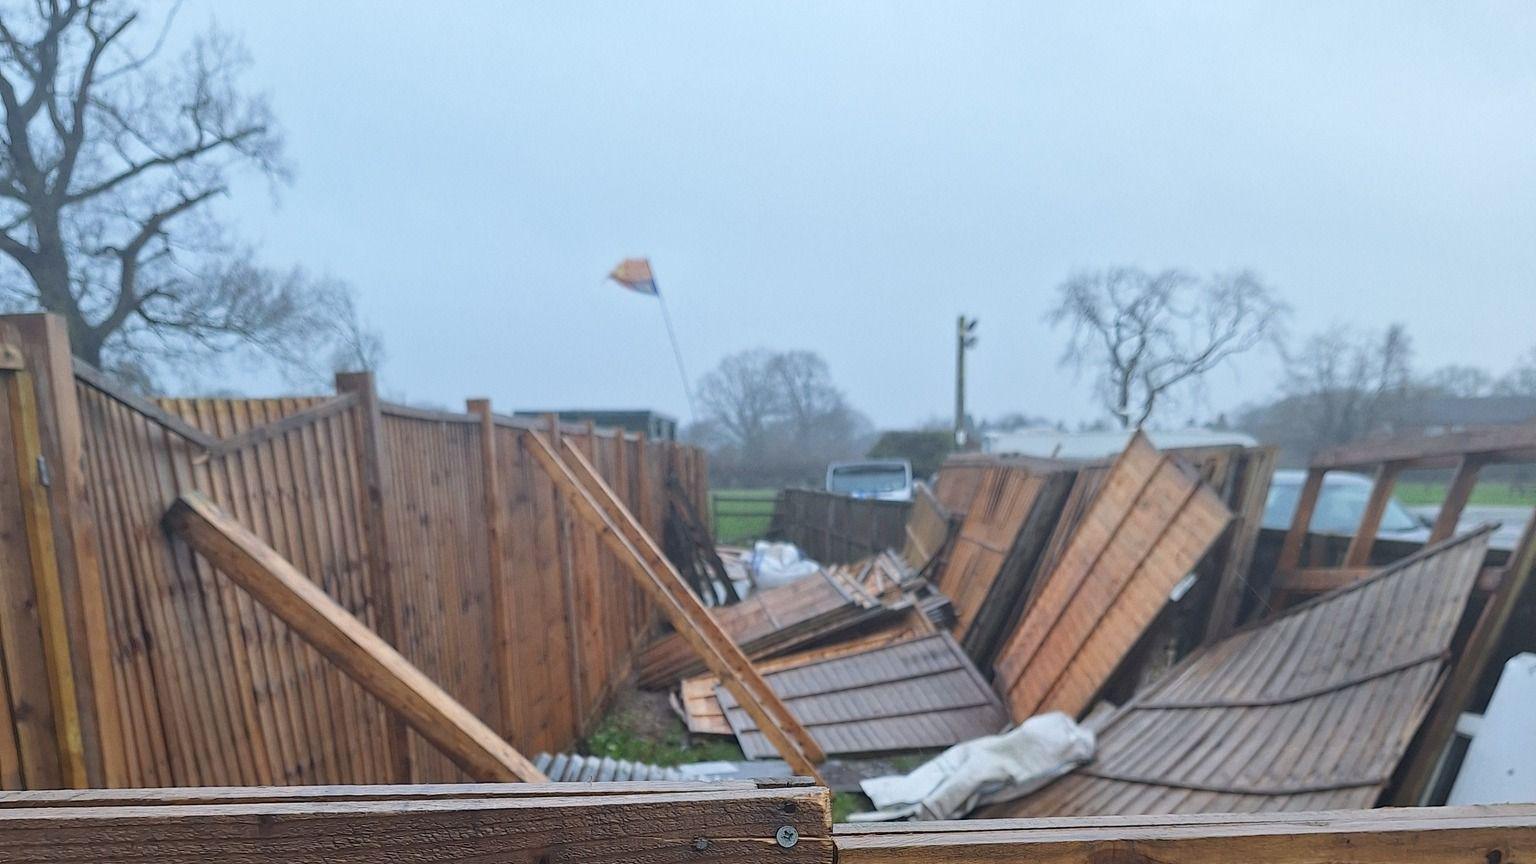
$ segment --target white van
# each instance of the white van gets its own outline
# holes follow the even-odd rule
[[[901,501],[911,501],[913,486],[912,469],[909,461],[892,459],[836,462],[829,465],[826,474],[826,491],[855,498]]]

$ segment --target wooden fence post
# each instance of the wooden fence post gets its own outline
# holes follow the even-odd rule
[[[517,716],[518,702],[522,694],[515,683],[520,678],[515,649],[513,629],[514,620],[513,591],[508,582],[504,561],[505,551],[501,527],[502,518],[501,493],[496,441],[496,428],[490,401],[486,398],[466,399],[466,411],[480,418],[483,502],[487,541],[487,574],[490,581],[493,623],[494,667],[496,671],[499,697],[499,721],[501,734],[509,735]]]
[[[654,509],[653,488],[650,479],[651,466],[648,454],[648,436],[643,429],[638,434],[636,462],[638,463],[636,496],[639,506],[637,514],[647,530],[655,536],[659,530],[653,518]]]
[[[37,436],[36,452],[28,457],[37,495],[28,511],[35,518],[28,529],[46,533],[51,551],[44,553],[52,561],[33,561],[35,577],[45,577],[51,584],[39,586],[39,600],[55,607],[38,609],[46,625],[65,628],[51,636],[49,668],[55,676],[53,696],[59,716],[61,783],[72,786],[126,784],[126,758],[117,703],[99,553],[93,514],[86,496],[84,443],[71,350],[66,326],[61,318],[50,314],[28,314],[5,317],[16,341],[23,370],[14,374],[33,415],[31,433]],[[12,414],[13,424],[25,419]]]
[[[385,507],[393,491],[384,467],[383,420],[373,372],[343,372],[334,376],[337,392],[356,393],[359,399],[354,430],[360,462],[359,470],[364,489],[362,512],[366,563],[368,568],[371,600],[376,611],[376,633],[393,647],[399,648],[399,612],[395,599],[391,552]],[[397,782],[406,783],[414,780],[407,725],[394,711],[385,716],[388,760]]]

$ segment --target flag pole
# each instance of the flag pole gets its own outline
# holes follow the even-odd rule
[[[697,414],[694,403],[688,376],[685,369],[683,358],[665,299],[658,287],[656,293],[682,382],[690,414],[690,421],[697,423]]]

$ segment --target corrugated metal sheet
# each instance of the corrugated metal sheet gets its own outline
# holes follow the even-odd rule
[[[685,780],[685,775],[676,769],[625,760],[616,760],[609,757],[586,756],[575,754],[559,754],[539,753],[534,760],[534,765],[547,775],[551,782],[588,782],[674,780]]]
[[[1009,720],[998,698],[950,635],[938,633],[842,656],[819,659],[764,674],[766,679],[827,754],[873,753],[945,747],[978,736],[996,733],[1005,727]],[[745,754],[750,758],[770,757],[774,751],[747,715],[723,687],[716,694]]]
[[[1319,810],[1373,807],[1407,748],[1439,686],[1447,654],[1487,549],[1486,529],[1428,549],[1360,582],[1296,607],[1271,622],[1246,629],[1189,657],[1181,666],[1132,701],[1101,731],[1096,761],[1027,798],[982,811],[987,817]]]

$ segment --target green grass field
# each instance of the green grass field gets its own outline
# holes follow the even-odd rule
[[[768,531],[778,490],[771,488],[755,489],[723,489],[710,491],[716,542],[737,545],[762,537]]]
[[[1507,482],[1488,481],[1479,483],[1475,486],[1469,502],[1474,505],[1499,506],[1536,506],[1536,488],[1515,485]],[[1446,492],[1445,483],[1403,481],[1396,484],[1395,493],[1401,502],[1408,506],[1437,505],[1443,502]]]

